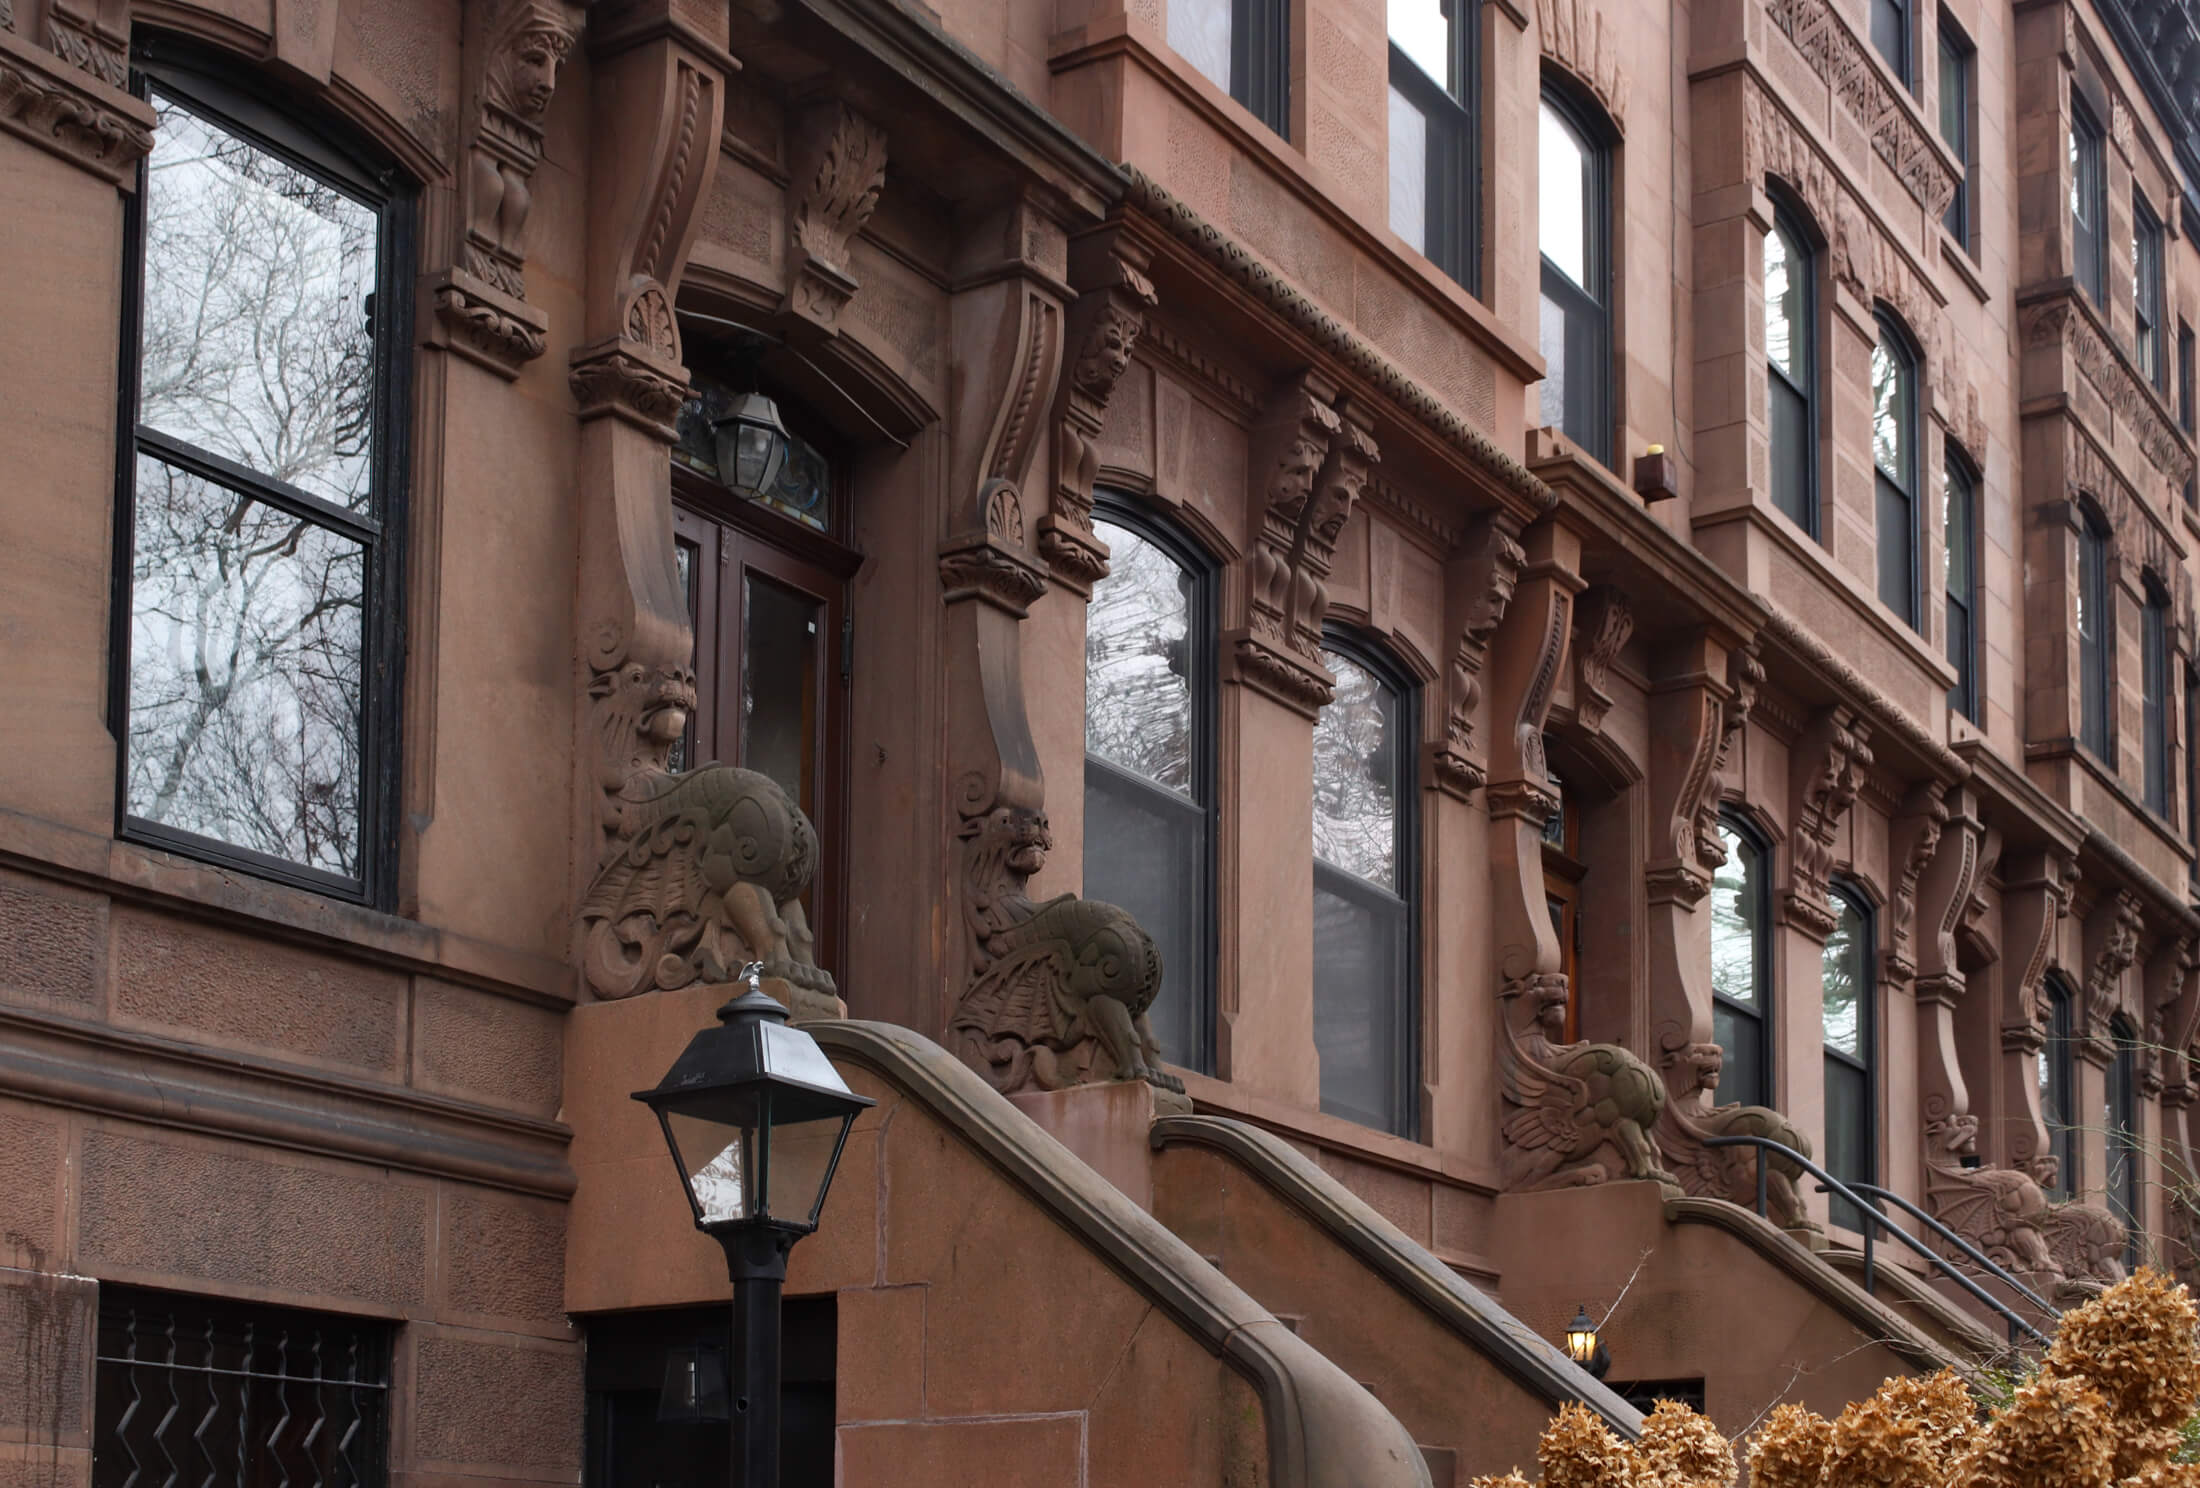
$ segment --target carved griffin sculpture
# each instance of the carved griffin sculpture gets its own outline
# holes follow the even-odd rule
[[[1182,1092],[1182,1081],[1164,1071],[1148,1013],[1161,989],[1163,968],[1157,947],[1128,911],[1069,893],[1035,904],[1025,889],[1053,846],[1046,815],[1034,809],[1003,806],[965,822],[968,914],[974,973],[949,1026],[963,1056],[1005,1094],[1029,1088],[1052,1089],[1113,1079],[1141,1079],[1168,1091]]]
[[[2065,1277],[2045,1232],[2052,1210],[2039,1183],[2028,1173],[2012,1169],[1963,1166],[1964,1156],[1974,1151],[1979,1118],[1965,1113],[1926,1123],[1926,1198],[1935,1217],[1980,1250],[1997,1265],[2041,1283],[2044,1295],[2062,1287]]]
[[[797,1016],[831,1016],[843,1012],[830,975],[815,964],[813,938],[801,900],[817,868],[818,846],[813,827],[784,789],[761,773],[714,763],[677,773],[645,759],[607,799],[608,852],[582,904],[583,963],[590,984],[602,998],[620,998],[702,982],[730,983],[745,962],[761,962],[764,978],[786,982]],[[680,679],[638,674],[623,682],[635,695],[621,711],[639,717],[638,738],[678,740],[695,695]]]
[[[2074,1201],[2049,1205],[2041,1228],[2049,1247],[2064,1275],[2059,1295],[2049,1298],[2056,1301],[2077,1300],[2094,1295],[2126,1277],[2124,1262],[2128,1233],[2125,1224],[2099,1206]]]
[[[1568,982],[1562,973],[1544,972],[1511,979],[1505,987],[1504,1035],[1499,1043],[1501,1086],[1505,1103],[1503,1169],[1506,1188],[1514,1191],[1589,1185],[1616,1179],[1652,1179],[1676,1188],[1677,1180],[1663,1168],[1651,1137],[1665,1102],[1665,1089],[1655,1072],[1633,1053],[1617,1045],[1588,1042],[1562,1043]]]
[[[1768,1155],[1756,1146],[1707,1147],[1703,1138],[1759,1135],[1809,1157],[1813,1155],[1809,1139],[1780,1112],[1768,1107],[1734,1103],[1719,1107],[1710,1104],[1723,1073],[1724,1051],[1717,1043],[1687,1043],[1665,1055],[1672,1090],[1656,1131],[1659,1149],[1674,1167],[1680,1185],[1693,1196],[1721,1198],[1754,1209],[1758,1162]],[[1797,1189],[1804,1170],[1790,1158],[1770,1153],[1765,1177],[1767,1218],[1782,1229],[1815,1233],[1821,1228],[1810,1218]]]

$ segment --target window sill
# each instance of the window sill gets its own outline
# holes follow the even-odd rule
[[[2170,846],[2180,859],[2193,859],[2194,849],[2177,826],[2147,805],[2140,794],[2135,791],[2095,753],[2072,736],[2026,745],[2026,763],[2057,763],[2067,759],[2115,797],[2130,815]],[[2082,801],[2059,803],[2083,820]]]
[[[1940,229],[1940,246],[1942,259],[1971,292],[1980,304],[1990,303],[1992,296],[1981,274],[1979,265],[1969,252],[1948,233],[1944,225]]]

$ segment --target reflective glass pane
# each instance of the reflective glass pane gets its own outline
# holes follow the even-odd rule
[[[1725,1055],[1713,1099],[1716,1104],[1769,1104],[1765,1066],[1763,1027],[1761,1020],[1724,1003],[1713,1004],[1713,1037]]]
[[[1872,0],[1871,19],[1871,35],[1874,46],[1899,78],[1907,85],[1909,81],[1908,52],[1909,7],[1905,0]]]
[[[364,509],[371,498],[374,362],[369,310],[377,276],[378,223],[376,211],[216,126],[155,91],[153,102],[158,121],[147,174],[139,419],[164,433],[351,509]]]
[[[697,609],[695,565],[697,560],[697,548],[693,542],[675,539],[676,568],[685,610],[691,627],[691,663],[693,659],[694,637],[699,634]],[[673,745],[668,757],[668,768],[678,773],[690,767],[695,720],[691,713],[684,736]]]
[[[1944,547],[1946,566],[1946,589],[1951,597],[1958,597],[1968,603],[1973,590],[1973,488],[1967,473],[1951,459],[1944,467]]]
[[[1874,1169],[1869,1137],[1870,1086],[1866,1071],[1844,1061],[1828,1058],[1825,1062],[1825,1168],[1843,1182],[1871,1182]],[[1855,1206],[1836,1196],[1831,1202],[1831,1216],[1836,1224],[1858,1230],[1863,1222]]]
[[[1377,1129],[1398,1131],[1403,1121],[1403,1056],[1409,1032],[1403,1023],[1410,1003],[1405,986],[1405,905],[1387,895],[1370,893],[1317,869],[1314,892],[1314,1030],[1319,1059],[1322,1110]]]
[[[1767,930],[1764,917],[1765,896],[1760,853],[1750,842],[1722,823],[1720,833],[1728,857],[1714,873],[1712,888],[1711,951],[1712,982],[1715,993],[1754,1009],[1761,1009],[1762,948]]]
[[[744,1219],[758,1212],[757,1173],[754,1150],[754,1129],[672,1112],[665,1118],[685,1170],[688,1188],[706,1223]]]
[[[1809,335],[1805,320],[1810,259],[1782,228],[1777,227],[1764,238],[1764,287],[1768,362],[1795,382],[1802,382],[1809,372],[1802,358],[1808,353]]]
[[[1873,407],[1873,450],[1876,466],[1905,488],[1910,480],[1914,397],[1913,372],[1907,356],[1891,344],[1884,330],[1872,353],[1871,380]]]
[[[1539,415],[1542,426],[1564,428],[1569,372],[1567,357],[1567,316],[1564,308],[1546,293],[1540,300],[1540,349],[1546,363],[1545,375],[1539,386]]]
[[[798,435],[790,433],[779,470],[769,487],[757,494],[738,490],[719,468],[715,422],[729,417],[739,396],[722,383],[698,377],[695,393],[680,409],[676,417],[676,439],[672,460],[754,501],[821,532],[831,529],[832,471],[822,452]]]
[[[1870,948],[1865,920],[1856,908],[1837,894],[1829,902],[1836,916],[1836,925],[1825,945],[1822,957],[1823,1040],[1826,1047],[1858,1060],[1866,1059],[1865,999],[1870,993]]]
[[[1957,48],[1948,34],[1944,31],[1939,38],[1939,127],[1943,138],[1960,159],[1967,159],[1968,90],[1969,80],[1966,54]]]
[[[741,688],[741,763],[782,785],[806,813],[816,813],[814,762],[820,713],[817,691],[818,653],[824,610],[819,600],[775,583],[753,572],[744,574]]]
[[[367,559],[358,543],[145,455],[137,458],[130,655],[127,808],[132,816],[349,878],[359,875],[362,838],[362,609]]]
[[[1886,606],[1905,621],[1912,619],[1915,605],[1914,560],[1915,530],[1913,506],[1905,492],[1883,474],[1875,479],[1877,529],[1875,535],[1879,597]]]
[[[774,1125],[770,1134],[765,1212],[778,1219],[809,1222],[816,1211],[835,1158],[843,1125],[842,1118],[836,1117]]]
[[[1807,531],[1811,528],[1811,466],[1817,454],[1816,430],[1811,427],[1808,404],[1799,388],[1775,374],[1769,380],[1768,398],[1770,470],[1774,502],[1778,510]]]
[[[1227,92],[1232,86],[1233,0],[1168,0],[1167,33],[1169,46]]]
[[[1388,36],[1429,78],[1448,91],[1451,87],[1450,62],[1451,30],[1445,0],[1387,0]]]
[[[1587,194],[1589,147],[1546,99],[1540,108],[1538,180],[1540,249],[1544,257],[1579,286],[1590,288]]]
[[[1206,959],[1206,934],[1203,915],[1209,889],[1205,849],[1207,812],[1179,796],[1089,758],[1086,769],[1083,876],[1084,895],[1126,909],[1155,941],[1163,966],[1163,989],[1149,1015],[1166,1060],[1195,1067],[1204,1055],[1200,992]]]
[[[1336,678],[1335,699],[1320,711],[1313,743],[1313,841],[1316,858],[1384,888],[1395,888],[1397,879],[1398,803],[1396,799],[1399,707],[1397,694],[1364,668],[1336,652],[1324,650],[1324,661]]]
[[[1389,221],[1392,231],[1416,249],[1427,252],[1427,220],[1429,124],[1424,114],[1394,87],[1389,92]]]
[[[1111,550],[1110,574],[1096,585],[1087,615],[1086,700],[1086,751],[1189,798],[1192,794],[1193,722],[1190,674],[1191,576],[1162,549],[1124,528],[1097,521],[1096,532]]]

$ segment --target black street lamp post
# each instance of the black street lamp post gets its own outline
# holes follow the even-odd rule
[[[788,1025],[786,1008],[760,989],[761,965],[751,962],[741,973],[748,990],[718,1009],[719,1025],[698,1032],[655,1089],[634,1094],[657,1114],[698,1227],[722,1244],[733,1286],[732,1483],[739,1488],[777,1488],[780,1423],[780,1299],[789,1251],[800,1238],[814,1231],[852,1121],[872,1100],[851,1092],[810,1034]]]

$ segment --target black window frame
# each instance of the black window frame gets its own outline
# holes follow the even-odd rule
[[[2190,324],[2180,319],[2178,323],[2177,348],[2178,376],[2178,413],[2180,425],[2188,437],[2196,434],[2196,374],[2195,334]],[[2184,501],[2188,508],[2200,505],[2200,474],[2188,476],[2183,488]]]
[[[1877,595],[1910,628],[1923,633],[1921,600],[1924,503],[1922,499],[1923,434],[1921,377],[1924,363],[1915,338],[1889,308],[1882,306],[1874,311],[1879,335],[1878,346],[1885,347],[1896,364],[1902,390],[1897,416],[1903,427],[1902,449],[1907,469],[1893,473],[1880,464],[1874,451],[1875,520],[1874,537],[1878,560]],[[1879,519],[1889,514],[1890,499],[1903,503],[1904,543],[1898,550],[1891,545]],[[1902,562],[1900,603],[1890,596],[1890,559]]]
[[[1807,431],[1798,512],[1782,501],[1776,463],[1768,483],[1775,506],[1818,541],[1824,541],[1819,472],[1822,439],[1819,340],[1819,275],[1822,259],[1822,240],[1807,218],[1782,190],[1770,191],[1775,219],[1766,241],[1777,234],[1797,258],[1793,271],[1799,276],[1804,344],[1793,358],[1803,372],[1801,383],[1773,363],[1768,344],[1766,358],[1768,435],[1772,428],[1772,403],[1785,392],[1800,405],[1802,427]]]
[[[1861,1138],[1864,1172],[1854,1176],[1835,1173],[1844,1182],[1877,1183],[1880,1098],[1878,932],[1877,908],[1868,894],[1847,879],[1836,878],[1828,891],[1837,920],[1845,908],[1856,915],[1861,928],[1860,986],[1858,990],[1860,1059],[1831,1047],[1821,1034],[1821,1060],[1842,1063],[1862,1072],[1864,1089]],[[1834,1222],[1858,1229],[1866,1220],[1853,1224],[1842,1216],[1849,1206],[1837,1196],[1831,1201]],[[1831,1172],[1832,1144],[1830,1129],[1826,1135],[1826,1164]],[[1823,965],[1821,960],[1821,1020],[1824,1003]],[[1822,1109],[1830,1115],[1830,1101],[1822,1099]]]
[[[1957,681],[1948,694],[1949,705],[1974,723],[1980,721],[1982,702],[1979,674],[1978,606],[1983,589],[1980,567],[1981,548],[1978,494],[1981,482],[1973,465],[1952,439],[1946,442],[1944,464],[1944,542],[1952,542],[1951,534],[1962,532],[1968,580],[1960,594],[1954,580],[1952,554],[1944,564],[1944,606],[1945,654],[1957,672]]]
[[[2200,752],[2193,747],[2200,738],[2200,671],[2189,660],[2183,668],[2183,723],[2185,806],[2185,832],[2187,843],[2200,848],[2200,772]],[[2193,877],[2200,880],[2200,860],[2192,868]]]
[[[2169,596],[2158,578],[2151,571],[2143,577],[2145,597],[2141,617],[2142,703],[2143,729],[2143,792],[2147,808],[2166,820],[2171,808],[2169,701],[2171,678],[2169,647]]]
[[[1714,1098],[1716,1104],[1773,1105],[1777,1077],[1776,1000],[1777,986],[1773,973],[1773,951],[1772,846],[1769,840],[1746,816],[1730,808],[1721,808],[1719,822],[1747,850],[1755,855],[1754,887],[1758,931],[1753,942],[1753,972],[1759,991],[1759,1005],[1753,1008],[1727,996],[1712,978],[1715,1040],[1719,1011],[1750,1026],[1758,1043],[1759,1088],[1751,1092],[1729,1086],[1726,1075],[1732,1061],[1723,1066],[1721,1080]]]
[[[2133,251],[2134,311],[2133,357],[2142,378],[2166,398],[2170,390],[2165,328],[2166,320],[2164,277],[2165,233],[2162,219],[2155,213],[2142,190],[2133,188]]]
[[[1481,135],[1480,0],[1447,0],[1447,64],[1452,75],[1446,80],[1433,79],[1394,41],[1388,42],[1389,85],[1420,113],[1427,126],[1428,147],[1425,160],[1424,243],[1417,246],[1436,266],[1471,294],[1481,293]]]
[[[2107,190],[2106,131],[2074,83],[2071,92],[2070,154],[2072,158],[2072,273],[2078,288],[2089,297],[2104,316],[2108,313],[2107,242]],[[2091,209],[2080,216],[2080,206]]]
[[[2078,502],[2077,593],[2079,624],[2073,629],[2079,652],[2080,743],[2112,770],[2116,765],[2115,690],[2115,588],[2109,554],[2111,532],[2105,519],[2087,500]]]
[[[1581,389],[1583,398],[1578,420],[1562,409],[1561,432],[1593,459],[1612,467],[1618,395],[1613,332],[1613,303],[1616,280],[1613,235],[1613,158],[1619,138],[1608,117],[1561,74],[1545,69],[1539,94],[1539,107],[1550,107],[1584,147],[1583,217],[1586,234],[1584,268],[1596,285],[1578,285],[1539,250],[1541,296],[1556,301],[1570,330],[1579,314],[1586,331],[1586,358],[1596,375],[1582,380],[1570,357],[1565,363],[1567,390]]]
[[[1279,137],[1290,139],[1290,0],[1231,0],[1231,77],[1223,84],[1225,91]],[[1163,30],[1166,35],[1168,20],[1164,11]]]
[[[2042,1092],[2042,1122],[2048,1133],[2049,1151],[2057,1161],[2057,1181],[2049,1190],[2059,1197],[2072,1197],[2080,1187],[2080,1154],[2074,1111],[2077,1087],[2076,1066],[2075,994],[2058,973],[2049,973],[2042,989],[2048,1017],[2039,1060],[2048,1088]]]
[[[118,369],[115,554],[111,584],[109,728],[117,743],[115,829],[119,838],[337,899],[387,911],[396,904],[403,773],[401,715],[406,639],[404,605],[412,409],[413,292],[420,188],[385,148],[323,103],[299,96],[248,62],[192,40],[141,27],[132,38],[129,87],[142,100],[155,85],[197,116],[377,212],[378,254],[373,306],[375,440],[367,510],[356,513],[138,422],[150,151],[138,161],[135,189],[126,195]],[[360,545],[362,562],[359,875],[351,878],[130,814],[130,681],[137,461],[140,452]]]
[[[1917,71],[1915,65],[1915,15],[1912,0],[1870,0],[1868,27],[1872,48],[1906,90],[1915,91],[1917,84]]]
[[[1979,169],[1976,148],[1976,47],[1942,6],[1938,17],[1939,63],[1938,87],[1941,91],[1941,136],[1965,166],[1943,218],[1943,227],[1969,257],[1977,258],[1974,218]],[[1955,112],[1962,137],[1950,140],[1946,128],[1949,117],[1948,93],[1952,82],[1962,93]]]
[[[2143,1170],[2144,1142],[2139,1101],[2139,1034],[2120,1012],[2110,1022],[2109,1035],[2114,1051],[2104,1082],[2104,1116],[2107,1171],[2104,1175],[2104,1192],[2110,1212],[2127,1225],[2126,1264],[2137,1264],[2143,1231]]]
[[[1396,893],[1313,855],[1313,883],[1347,900],[1387,899],[1403,910],[1400,955],[1399,1037],[1392,1053],[1397,1101],[1388,1125],[1374,1126],[1331,1106],[1325,1095],[1320,1102],[1325,1112],[1415,1141],[1420,1141],[1421,1029],[1424,1001],[1421,977],[1422,892],[1419,763],[1421,689],[1418,679],[1373,637],[1353,627],[1332,623],[1324,626],[1323,646],[1364,669],[1397,698],[1396,741],[1389,767],[1396,813]]]
[[[1191,980],[1193,1048],[1179,1066],[1205,1075],[1215,1073],[1218,1036],[1219,901],[1216,887],[1220,829],[1220,636],[1222,565],[1182,528],[1131,494],[1102,486],[1095,491],[1093,519],[1126,529],[1158,548],[1190,576],[1186,666],[1191,675],[1188,692],[1196,744],[1192,752],[1193,804],[1202,810],[1201,848],[1192,881],[1200,885],[1201,902],[1194,907],[1200,928],[1198,960],[1193,967],[1164,966],[1164,993]],[[1084,756],[1087,773],[1098,767],[1117,780],[1173,795],[1164,788],[1106,760],[1095,760],[1088,750]]]

